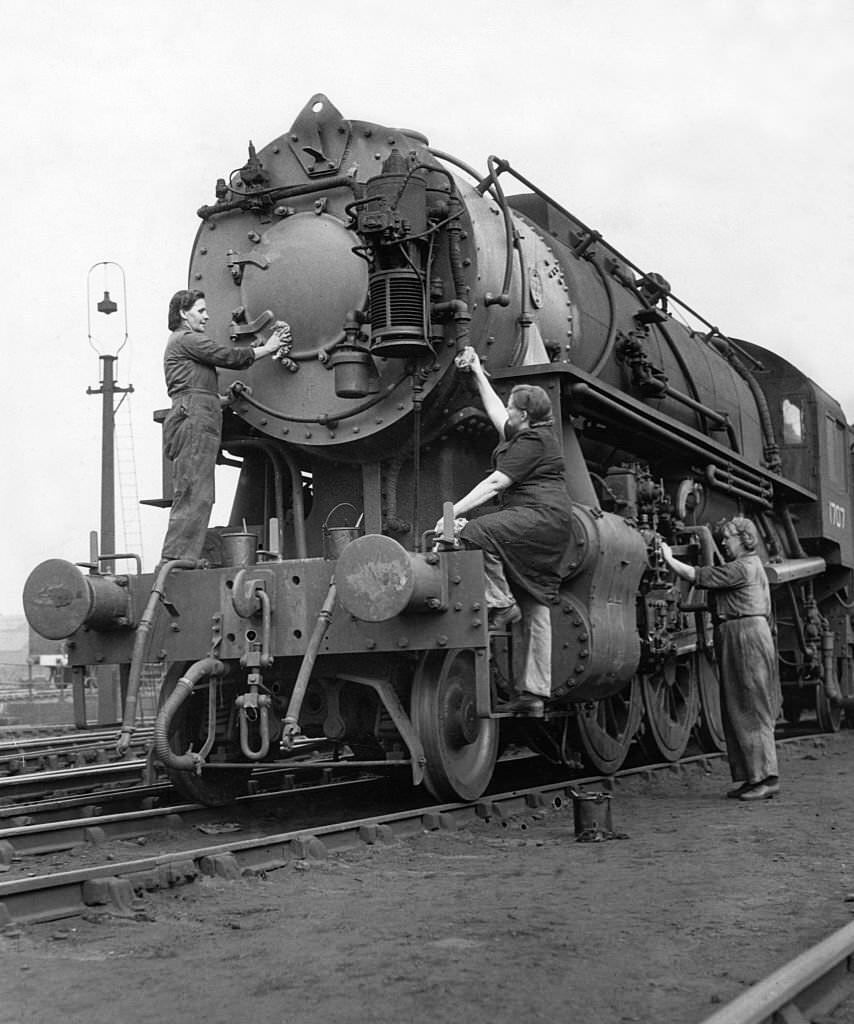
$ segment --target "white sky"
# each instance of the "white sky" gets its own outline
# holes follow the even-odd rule
[[[118,359],[119,384],[131,383],[139,496],[160,494],[159,432],[150,413],[166,404],[161,367],[168,297],[184,285],[198,206],[212,201],[215,180],[244,162],[249,138],[260,148],[289,127],[310,96],[323,91],[346,117],[421,130],[438,147],[481,169],[489,153],[505,157],[641,267],[665,274],[678,295],[724,331],[778,350],[854,412],[854,376],[847,332],[854,253],[852,98],[854,94],[854,6],[847,0],[434,0],[423,6],[375,0],[328,0],[312,5],[282,0],[74,0],[1,0],[0,79],[6,268],[0,285],[7,335],[0,466],[0,613],[19,614],[21,589],[30,570],[46,557],[87,558],[89,530],[100,525],[100,400],[85,393],[99,384],[99,364],[87,341],[87,277],[91,265],[110,259],[126,271],[129,343]],[[145,567],[157,561],[167,512],[143,508]]]

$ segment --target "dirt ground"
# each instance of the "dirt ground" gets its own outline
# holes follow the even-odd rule
[[[430,832],[386,846],[365,847],[320,861],[297,862],[264,878],[210,880],[146,897],[135,921],[102,915],[37,926],[0,937],[0,1024],[168,1022],[181,1018],[210,1022],[413,1022],[487,1024],[516,1021],[676,1024],[698,1023],[742,990],[851,920],[854,896],[854,732],[781,749],[782,797],[754,805],[721,798],[729,782],[723,763],[618,784],[612,802],[614,827],[627,838],[599,843],[576,843],[571,810],[531,813],[503,825],[493,820],[453,832]]]

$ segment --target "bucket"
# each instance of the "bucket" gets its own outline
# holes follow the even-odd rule
[[[223,561],[225,566],[242,567],[256,564],[258,539],[256,534],[245,532],[236,532],[221,534]]]
[[[351,503],[340,503],[334,507],[327,517],[322,527],[323,550],[324,558],[332,560],[337,559],[346,547],[354,540],[361,535],[361,525],[363,516],[357,516],[354,526],[329,526],[330,522],[337,512],[342,509],[350,509],[355,519],[357,510]]]
[[[611,794],[603,792],[588,793],[572,790],[575,835],[578,841],[594,841],[610,838],[614,835],[612,821]]]

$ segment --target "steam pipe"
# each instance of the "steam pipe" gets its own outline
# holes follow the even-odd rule
[[[129,747],[135,724],[138,694],[149,635],[153,624],[158,604],[163,599],[163,588],[166,578],[173,569],[195,569],[201,567],[202,563],[191,559],[176,559],[167,562],[159,569],[144,611],[136,630],[129,672],[128,690],[126,694],[124,712],[120,734],[116,746],[117,754],[123,755]]]
[[[209,717],[209,725],[207,741],[202,751],[195,753],[189,750],[180,756],[172,750],[168,739],[170,727],[175,714],[184,702],[191,694],[198,682],[205,678],[224,674],[225,667],[221,661],[210,656],[197,661],[177,682],[175,688],[160,710],[155,721],[154,730],[155,749],[158,755],[166,766],[178,770],[200,773],[204,758],[212,744],[213,736]]]
[[[455,345],[455,351],[460,352],[469,344],[470,326],[471,316],[466,302],[456,299],[432,304],[430,308],[431,319],[446,313],[450,313],[455,323],[456,330]]]
[[[834,705],[843,707],[854,708],[854,699],[847,699],[842,696],[836,675],[835,660],[834,656],[835,650],[835,635],[828,625],[823,631],[821,645],[822,649],[823,673],[823,689],[828,700]]]
[[[326,598],[320,611],[302,662],[283,723],[283,729],[280,747],[286,750],[291,748],[294,737],[300,734],[298,722],[299,715],[309,680],[316,660],[320,645],[331,622],[333,609],[336,599],[336,588],[333,576]]]
[[[597,362],[591,371],[591,375],[598,377],[612,355],[615,346],[617,335],[617,320],[615,306],[614,286],[610,276],[606,273],[597,260],[591,258],[589,261],[597,273],[603,285],[608,300],[609,310],[609,331],[603,350]]]
[[[295,186],[290,186],[261,191],[257,191],[240,198],[210,205],[204,205],[197,210],[197,215],[204,220],[216,215],[236,210],[250,209],[258,204],[258,200],[262,197],[271,203],[275,202],[281,199],[293,198],[344,186],[353,187],[353,179],[348,175],[340,175],[321,181]]]
[[[447,229],[448,239],[448,254],[456,298],[460,301],[465,293],[465,280],[462,261],[461,238],[461,226],[458,218],[450,222]]]
[[[618,415],[624,420],[635,424],[667,441],[673,442],[673,436],[665,429],[627,408],[619,406],[606,396],[598,394],[585,382],[577,382],[570,386],[569,390],[572,397],[591,398]],[[720,462],[720,457],[710,453],[697,444],[686,439],[678,442],[680,447],[714,463],[715,458]],[[738,494],[752,501],[770,505],[769,499],[765,497],[758,498],[753,494],[730,485],[730,493]],[[755,483],[742,476],[746,485],[758,489],[760,485],[758,477]]]
[[[609,252],[641,276],[645,276],[642,270],[612,245],[603,239],[599,233],[590,228],[563,206],[513,167],[507,160],[496,158],[499,162],[499,173],[507,172],[552,208],[577,225],[581,231],[591,236],[591,240],[601,244]],[[668,297],[670,301],[674,302],[718,336],[725,337],[704,317],[671,292]],[[437,150],[431,149],[433,154],[454,164],[478,179],[478,174],[466,165]],[[481,179],[477,188],[482,194],[486,187],[486,183],[494,179],[495,175],[493,171],[485,179]],[[759,368],[760,363],[733,343],[730,339],[726,339],[751,362]]]
[[[511,365],[523,364],[527,356],[530,339],[530,330],[533,320],[527,309],[527,290],[524,284],[527,280],[526,264],[518,233],[514,228],[514,245],[518,257],[520,280],[523,284],[520,290],[520,301],[519,314],[517,321],[520,327],[520,334],[519,345],[514,350],[510,360]]]
[[[711,486],[721,491],[762,505],[767,509],[771,508],[770,494],[765,491],[761,486],[753,484],[743,479],[739,480],[736,475],[710,463],[706,469],[706,478]]]
[[[668,384],[663,388],[663,393],[700,414],[724,427],[735,452],[740,454],[740,448],[734,428],[727,415],[714,410],[680,391],[673,388]]]
[[[795,528],[790,509],[787,504],[782,504],[777,510],[778,515],[783,526],[786,538],[791,548],[790,556],[802,558],[807,556],[801,544]]]
[[[285,461],[291,478],[291,492],[295,540],[298,558],[308,558],[305,526],[304,505],[302,489],[302,481],[299,469],[291,453],[284,450],[279,451],[273,444],[262,439],[240,438],[226,442],[225,446],[229,449],[255,449],[266,454],[272,465],[274,476],[274,484],[279,534],[279,552],[284,552],[284,488],[279,457]]]
[[[710,344],[724,357],[747,384],[757,405],[764,442],[764,455],[767,467],[773,472],[777,473],[781,472],[781,460],[767,399],[755,377],[735,351],[735,347],[732,342],[721,335],[711,337]]]
[[[477,190],[482,195],[490,185],[494,188],[498,203],[502,212],[504,223],[506,252],[504,278],[500,294],[496,296],[488,292],[484,297],[484,303],[487,307],[495,304],[505,307],[509,305],[510,297],[509,292],[512,275],[514,242],[512,221],[506,199],[497,178],[495,167],[497,161],[499,166],[498,174],[505,169],[505,161],[498,161],[496,157],[490,156],[487,161],[489,175],[477,185]]]

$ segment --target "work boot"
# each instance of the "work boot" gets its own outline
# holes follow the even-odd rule
[[[509,713],[532,717],[544,717],[544,703],[542,699],[527,691],[520,691],[509,701],[499,706],[497,710],[504,713]]]
[[[740,798],[741,794],[751,787],[753,785],[748,782],[743,782],[726,792],[726,797],[730,799],[736,799]]]
[[[749,787],[739,794],[738,799],[742,801],[755,801],[773,798],[779,791],[779,784],[774,788],[763,781]]]
[[[488,626],[490,632],[505,632],[511,624],[521,620],[522,614],[518,604],[514,603],[506,607],[493,609],[489,611]]]

